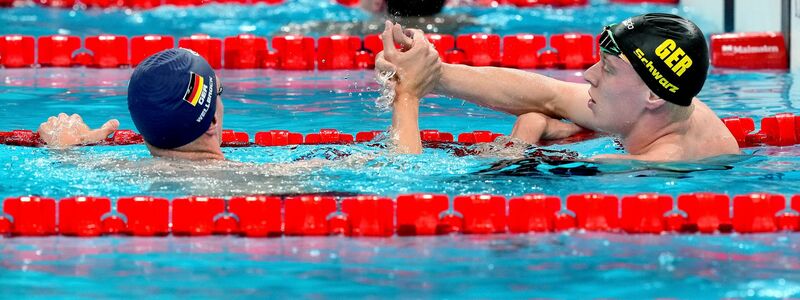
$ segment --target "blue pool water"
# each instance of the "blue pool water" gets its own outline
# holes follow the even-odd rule
[[[800,297],[799,234],[688,236],[652,236],[574,232],[556,234],[357,239],[338,238],[301,238],[247,239],[231,237],[181,238],[0,238],[0,298],[40,298],[75,297],[96,298],[149,297],[163,298],[278,297],[341,298],[347,296],[385,298],[677,297],[682,298],[755,297]],[[582,192],[602,192],[620,195],[642,192],[678,193],[705,191],[728,193],[769,192],[791,195],[800,192],[798,147],[754,147],[739,157],[688,164],[637,164],[601,166],[598,176],[559,176],[543,168],[537,173],[481,172],[496,163],[521,157],[518,151],[482,149],[482,155],[459,157],[444,149],[428,149],[420,156],[396,156],[386,149],[366,145],[257,148],[225,148],[225,156],[236,163],[192,164],[151,159],[143,145],[109,147],[87,147],[63,151],[35,148],[0,146],[0,197],[39,194],[56,198],[79,194],[117,196],[144,194],[157,196],[270,194],[323,192],[395,195],[412,192],[429,192],[450,194],[488,193],[509,196],[540,192],[562,196]],[[219,71],[225,90],[225,128],[251,133],[275,128],[307,133],[333,127],[347,133],[388,128],[391,114],[375,109],[376,85],[371,71],[293,72],[269,70]],[[301,26],[319,18],[335,22],[366,21],[368,15],[321,1],[301,0],[275,7],[214,5],[182,11],[169,6],[143,12],[51,10],[33,7],[0,10],[1,33],[90,35],[103,32],[129,35],[156,33],[183,36],[202,31],[218,37],[246,31],[271,36],[289,22],[313,36],[326,35],[324,26]],[[131,70],[43,69],[0,69],[0,131],[25,128],[34,129],[49,116],[62,112],[80,113],[90,126],[97,127],[110,117],[120,119],[122,128],[134,128],[126,109],[126,83]],[[474,24],[459,28],[455,32],[483,31],[504,34],[523,32],[547,33],[571,31],[595,32],[601,25],[647,11],[670,11],[694,17],[692,12],[669,6],[617,6],[597,1],[593,7],[572,9],[448,8],[446,15],[470,15]],[[780,112],[798,113],[796,73],[713,70],[700,98],[722,116],[760,117]],[[514,118],[458,99],[431,96],[422,100],[421,127],[457,133],[481,129],[509,134]],[[621,153],[612,138],[606,137],[571,145],[546,147],[555,150],[570,149],[583,158],[602,153]],[[540,71],[563,80],[581,81],[581,71]]]

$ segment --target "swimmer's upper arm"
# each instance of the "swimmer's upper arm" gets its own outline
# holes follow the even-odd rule
[[[553,84],[555,93],[553,99],[548,102],[548,110],[555,114],[553,117],[568,119],[581,127],[593,130],[598,130],[592,111],[588,107],[588,102],[590,98],[588,92],[590,85],[588,84],[575,83],[555,80]]]

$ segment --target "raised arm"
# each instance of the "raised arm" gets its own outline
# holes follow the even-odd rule
[[[441,94],[462,99],[486,107],[518,116],[531,112],[540,113],[555,118],[565,118],[585,128],[595,129],[591,110],[587,107],[589,84],[572,83],[558,80],[532,72],[507,68],[489,67],[475,67],[453,64],[442,64],[442,76],[434,91]]]
[[[395,48],[395,36],[406,39],[400,26],[387,21],[385,29],[381,36],[385,49],[376,56],[376,70],[394,71],[394,77],[390,80],[396,94],[393,104],[393,115],[392,119],[393,135],[397,143],[399,152],[416,154],[421,153],[422,149],[418,123],[419,99],[431,92],[441,74],[441,65],[438,54],[433,47],[427,40],[422,32],[417,30],[407,32],[413,36],[413,40],[406,43],[403,48],[408,50],[401,51]]]

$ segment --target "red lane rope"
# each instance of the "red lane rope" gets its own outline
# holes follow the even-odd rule
[[[382,131],[373,131],[357,132],[355,139],[352,134],[342,133],[335,129],[322,129],[318,132],[305,135],[284,130],[273,130],[257,132],[254,141],[251,142],[250,137],[247,133],[230,130],[222,130],[222,147],[278,146],[303,145],[346,144],[372,142],[379,134],[386,133]],[[421,130],[420,135],[423,142],[454,143],[468,145],[478,143],[492,142],[502,134],[485,131],[475,131],[458,134],[458,139],[454,141],[453,134],[436,130]],[[14,130],[9,132],[0,132],[0,144],[36,147],[45,146],[38,133],[30,130]],[[140,144],[144,142],[142,136],[130,130],[117,130],[114,134],[99,143],[84,146],[101,145],[106,145],[110,146]],[[594,137],[593,133],[585,132],[575,135],[573,139],[586,139]]]
[[[77,4],[82,4],[88,7],[107,8],[118,8],[149,9],[164,5],[172,5],[181,7],[190,6],[197,6],[217,3],[254,4],[263,3],[271,5],[280,4],[284,3],[284,0],[77,0],[38,0],[34,2],[42,6],[62,8],[72,8]],[[513,5],[519,7],[530,7],[553,6],[561,7],[578,6],[586,6],[590,2],[587,0],[476,0],[473,5],[495,7],[499,5]],[[669,4],[677,5],[680,0],[611,0],[611,2],[626,4],[639,4],[646,3]],[[336,0],[336,2],[344,6],[351,7],[358,7],[360,0]],[[0,0],[0,7],[9,7],[15,4],[15,0]],[[24,3],[27,1],[19,1],[18,2]]]
[[[395,198],[372,196],[335,197],[314,195],[300,196],[239,196],[228,198],[190,196],[172,199],[144,196],[118,198],[114,207],[109,197],[71,197],[58,200],[36,196],[6,198],[3,204],[4,215],[0,215],[0,235],[35,236],[60,235],[85,237],[116,234],[139,236],[199,236],[215,234],[232,234],[250,237],[343,235],[350,236],[434,235],[453,233],[476,234],[550,232],[578,229],[593,231],[658,234],[663,233],[758,233],[800,230],[800,195],[793,196],[788,207],[784,195],[759,193],[730,196],[725,194],[705,193],[680,194],[674,202],[672,196],[661,194],[641,194],[621,196],[592,193],[567,196],[564,208],[560,197],[538,194],[531,194],[507,199],[497,195],[460,195],[450,200],[446,194],[405,194]]]
[[[85,37],[62,35],[40,36],[10,35],[0,36],[0,66],[11,68],[86,66],[96,68],[134,67],[151,54],[176,46],[191,49],[206,59],[213,68],[240,69],[323,70],[349,70],[374,68],[375,55],[384,49],[378,34],[363,37],[344,35],[325,36],[318,39],[299,35],[277,36],[271,39],[272,49],[268,48],[268,38],[249,34],[241,34],[220,39],[201,34],[180,38],[164,35],[125,36],[105,34]],[[542,68],[585,69],[599,60],[595,34],[579,33],[552,34],[548,37],[538,34],[518,34],[503,36],[492,34],[475,33],[455,36],[443,34],[426,34],[427,38],[435,47],[444,62],[477,66],[500,66],[512,68]],[[751,69],[788,69],[788,57],[782,33],[765,32],[761,33],[742,33],[711,35],[711,49],[712,65],[719,67]]]
[[[355,137],[351,134],[343,133],[335,129],[322,129],[316,133],[303,134],[284,130],[273,130],[256,132],[252,141],[249,134],[232,130],[222,130],[222,147],[277,146],[366,143],[372,141],[385,131],[364,131],[356,133]],[[790,113],[780,113],[775,115],[762,118],[760,131],[755,131],[755,123],[752,118],[744,117],[728,117],[721,119],[736,139],[740,147],[751,147],[764,145],[773,146],[789,146],[800,144],[800,117]],[[503,134],[480,130],[471,132],[459,133],[455,139],[452,133],[435,130],[420,130],[421,141],[439,143],[454,143],[467,145],[491,142]],[[8,132],[0,132],[0,144],[20,146],[40,147],[44,145],[38,133],[30,130],[15,130]],[[144,143],[141,135],[130,130],[118,130],[111,136],[96,145],[127,145]],[[584,131],[561,141],[562,142],[574,142],[594,138],[599,135],[590,131]]]

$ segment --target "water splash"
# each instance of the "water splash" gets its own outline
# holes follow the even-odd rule
[[[380,95],[375,101],[376,106],[378,110],[384,112],[389,111],[394,100],[396,95],[395,91],[395,87],[396,83],[393,79],[396,73],[395,70],[376,71],[376,80],[381,86],[380,90],[379,88]]]

